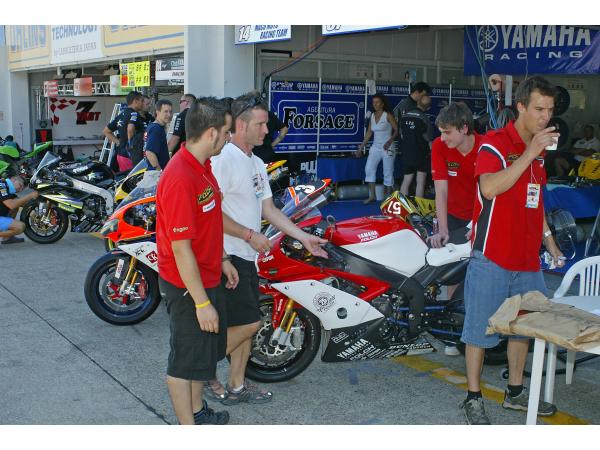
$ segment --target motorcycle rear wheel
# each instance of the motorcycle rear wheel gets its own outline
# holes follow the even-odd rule
[[[67,213],[53,204],[49,203],[50,213],[55,222],[52,225],[53,231],[46,235],[43,230],[51,228],[42,223],[38,211],[38,205],[41,200],[35,200],[26,204],[22,209],[20,217],[21,221],[25,223],[25,235],[31,240],[40,244],[49,244],[54,243],[61,239],[69,228],[69,219]]]
[[[87,304],[95,315],[106,322],[116,325],[133,325],[143,321],[152,315],[158,306],[161,299],[158,286],[158,276],[153,270],[138,262],[135,269],[138,273],[135,292],[139,293],[141,283],[145,283],[147,295],[143,298],[138,298],[133,301],[124,305],[121,297],[117,298],[111,282],[116,270],[119,259],[126,259],[127,263],[122,270],[126,270],[131,256],[121,253],[107,253],[96,261],[90,268],[86,277],[84,285],[84,293]],[[115,298],[110,298],[112,288]]]
[[[320,323],[316,316],[303,308],[295,310],[298,314],[293,326],[291,334],[297,333],[296,335],[301,337],[301,342],[295,342],[291,336],[290,338],[298,350],[294,352],[287,349],[283,351],[264,344],[266,336],[270,336],[272,331],[271,319],[273,300],[269,298],[260,301],[261,323],[259,330],[253,338],[251,352],[246,371],[246,376],[255,381],[265,383],[281,382],[294,378],[305,370],[317,355],[321,340],[321,334]]]

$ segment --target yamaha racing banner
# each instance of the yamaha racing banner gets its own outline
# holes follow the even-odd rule
[[[354,151],[364,138],[370,114],[372,96],[368,95],[365,109],[365,84],[343,84],[321,83],[321,107],[319,112],[319,83],[312,81],[271,81],[271,101],[270,108],[289,129],[285,139],[275,148],[275,152],[315,152],[319,141],[319,152],[345,152]],[[431,123],[431,137],[435,138],[440,134],[434,125],[435,119],[441,109],[451,101],[465,101],[475,114],[481,110],[485,113],[486,105],[485,94],[482,90],[466,89],[453,89],[448,86],[432,88],[432,101],[430,109],[426,112]],[[376,91],[385,95],[391,110],[410,93],[407,85],[377,85]]]
[[[488,74],[494,73],[518,75],[523,74],[600,74],[600,31],[584,27],[553,25],[486,25],[482,26],[466,26],[464,42],[464,75],[481,75],[481,64]]]

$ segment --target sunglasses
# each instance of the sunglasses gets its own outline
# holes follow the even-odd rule
[[[247,110],[255,107],[261,105],[265,105],[265,103],[262,97],[257,96],[250,99],[239,112],[236,117],[240,115]]]

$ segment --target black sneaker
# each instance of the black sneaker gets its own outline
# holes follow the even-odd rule
[[[525,386],[522,392],[518,395],[514,397],[510,396],[508,389],[505,392],[504,400],[502,405],[505,409],[509,409],[527,412],[529,396],[528,390]],[[552,416],[558,411],[555,405],[539,400],[538,407],[537,416]]]
[[[249,383],[246,381],[241,390],[237,392],[231,389],[229,385],[226,386],[227,393],[226,398],[221,401],[222,404],[227,405],[235,405],[244,402],[252,404],[262,404],[270,402],[272,399],[273,394],[269,391],[263,391],[256,385]]]
[[[490,422],[485,411],[484,407],[483,398],[479,397],[480,398],[474,398],[470,400],[465,399],[460,405],[459,407],[464,410],[464,412],[468,425],[490,425]]]
[[[13,236],[9,238],[1,241],[1,244],[9,244],[22,243],[26,240],[23,238],[19,238],[15,236]]]
[[[229,421],[229,413],[226,411],[215,412],[215,411],[207,406],[207,402],[203,399],[203,408],[199,411],[194,414],[194,419],[195,425],[226,425]]]

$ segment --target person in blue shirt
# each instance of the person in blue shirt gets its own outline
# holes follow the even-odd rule
[[[169,161],[169,152],[165,127],[170,123],[173,115],[172,108],[172,103],[168,100],[158,100],[155,110],[156,119],[153,123],[149,124],[144,137],[144,148],[145,156],[151,167],[157,170],[163,170]]]
[[[23,233],[26,225],[22,222],[14,219],[19,208],[34,199],[38,198],[38,192],[34,190],[21,198],[17,197],[17,193],[22,191],[25,186],[23,178],[19,176],[13,176],[6,179],[0,179],[0,236],[2,244],[22,243],[25,239],[16,237],[16,235]]]

